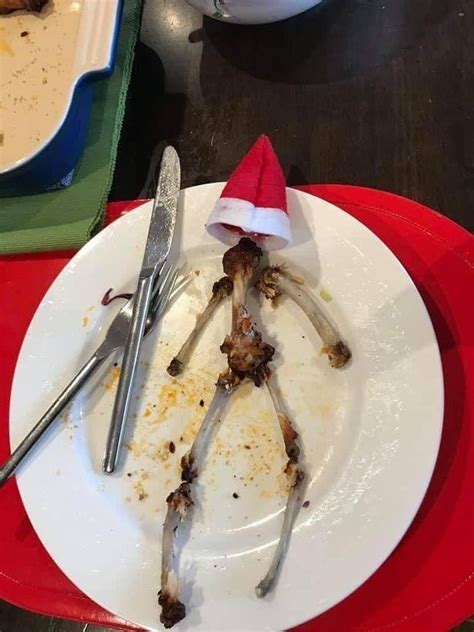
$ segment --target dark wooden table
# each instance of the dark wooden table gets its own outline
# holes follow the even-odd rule
[[[174,142],[181,154],[184,186],[225,179],[259,133],[268,133],[275,145],[290,184],[310,183],[350,183],[392,191],[425,203],[472,230],[474,226],[474,3],[470,0],[327,0],[322,6],[286,22],[268,26],[246,27],[227,25],[202,17],[180,0],[146,0],[141,43],[138,47],[114,184],[111,199],[132,199],[140,192],[153,148],[162,141]],[[98,632],[99,628],[49,619],[26,613],[0,603],[0,632]],[[474,623],[464,622],[461,632],[473,632]]]
[[[427,204],[472,230],[474,226],[474,8],[472,0],[326,0],[323,5],[289,21],[266,26],[248,27],[228,25],[199,15],[182,0],[146,0],[141,44],[138,48],[122,145],[112,194],[114,199],[132,198],[140,189],[153,146],[163,139],[175,143],[182,157],[184,186],[225,179],[260,132],[268,133],[275,145],[290,184],[308,183],[348,183],[378,188],[402,194]]]

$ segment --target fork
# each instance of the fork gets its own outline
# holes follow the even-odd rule
[[[124,346],[127,337],[133,310],[133,297],[128,300],[115,317],[108,329],[102,343],[62,392],[59,396],[25,437],[0,469],[0,488],[4,484],[54,421],[89,379],[115,351]],[[188,282],[189,278],[185,276],[176,283],[180,271],[169,265],[159,278],[153,290],[152,301],[145,328],[145,336],[150,333],[161,316],[170,300],[176,296]]]

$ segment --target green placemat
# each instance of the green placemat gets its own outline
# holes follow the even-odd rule
[[[100,224],[111,185],[122,124],[135,47],[140,24],[142,0],[124,0],[123,16],[114,72],[111,77],[98,81],[94,88],[94,99],[86,147],[80,162],[76,168],[73,183],[69,188],[32,196],[0,199],[0,255],[5,254],[78,248],[86,242]]]

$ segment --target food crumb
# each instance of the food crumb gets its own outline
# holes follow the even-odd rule
[[[204,401],[202,398],[199,402],[199,406],[202,407],[204,407]]]
[[[200,270],[198,269],[199,270],[195,270],[195,272],[194,272],[196,276],[200,276]]]
[[[303,504],[302,506],[305,508],[309,507],[310,503],[309,499],[308,501],[307,499]]]
[[[328,291],[324,289],[323,288],[320,292],[320,295],[323,300],[328,303],[332,300],[332,297]]]
[[[292,274],[291,277],[294,282],[298,284],[303,285],[305,284],[305,278],[300,275],[298,275]]]
[[[141,501],[145,500],[148,497],[148,493],[145,491],[144,486],[142,480],[139,480],[134,486],[135,491],[137,494],[138,500]],[[145,477],[142,478],[145,480]]]
[[[110,372],[107,378],[108,381],[102,383],[102,385],[106,390],[111,391],[115,389],[116,383],[117,383],[121,373],[121,369],[118,367],[114,367]]]
[[[170,441],[169,446],[169,450],[171,454],[175,453],[175,445],[173,441]]]
[[[232,494],[233,498],[238,499],[239,497],[239,495],[235,492]]]

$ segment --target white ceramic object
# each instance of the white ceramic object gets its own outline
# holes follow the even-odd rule
[[[205,15],[227,22],[242,24],[261,24],[274,22],[286,19],[292,17],[309,9],[321,3],[322,0],[187,0],[189,4]]]
[[[48,3],[40,13],[14,12],[0,18],[0,89],[2,96],[0,103],[0,132],[2,136],[0,151],[0,186],[9,180],[31,178],[32,162],[41,160],[48,163],[53,171],[61,168],[61,160],[45,152],[56,142],[58,154],[65,151],[59,140],[72,124],[81,141],[74,138],[68,142],[68,152],[79,157],[88,120],[90,104],[90,78],[108,75],[112,69],[121,13],[121,0],[55,0]],[[72,111],[74,121],[68,121]],[[21,181],[17,189],[23,189]],[[69,165],[70,160],[63,159]]]
[[[253,297],[250,309],[277,350],[274,366],[303,444],[308,471],[307,507],[301,509],[277,589],[268,600],[257,599],[253,588],[266,572],[280,529],[285,501],[284,450],[266,390],[247,385],[237,392],[211,452],[197,492],[197,511],[181,560],[188,616],[176,630],[257,632],[288,629],[325,611],[358,587],[381,565],[403,536],[423,499],[437,456],[443,417],[443,384],[438,346],[426,308],[403,266],[375,235],[352,217],[327,202],[301,192],[287,190],[293,234],[292,245],[274,257],[287,262],[328,299],[327,310],[339,322],[354,355],[347,370],[335,371],[319,352],[321,344],[301,310],[284,300],[277,310]],[[218,347],[230,325],[230,304],[221,307],[199,344],[188,369],[178,381],[164,372],[206,301],[212,282],[220,275],[223,246],[207,235],[204,225],[223,185],[211,184],[182,191],[174,252],[180,251],[193,274],[193,284],[175,301],[163,322],[145,344],[124,468],[112,477],[101,474],[101,462],[119,368],[112,366],[82,393],[18,474],[18,484],[27,513],[44,546],[64,573],[91,599],[118,615],[149,630],[159,630],[160,545],[166,495],[179,483],[179,461],[195,434],[214,387],[215,376],[226,365]],[[11,445],[15,446],[92,350],[119,305],[100,306],[105,290],[131,291],[140,266],[151,208],[147,203],[105,229],[73,258],[51,286],[34,316],[21,350],[12,389],[10,425]],[[169,441],[175,442],[176,453],[169,452]]]

